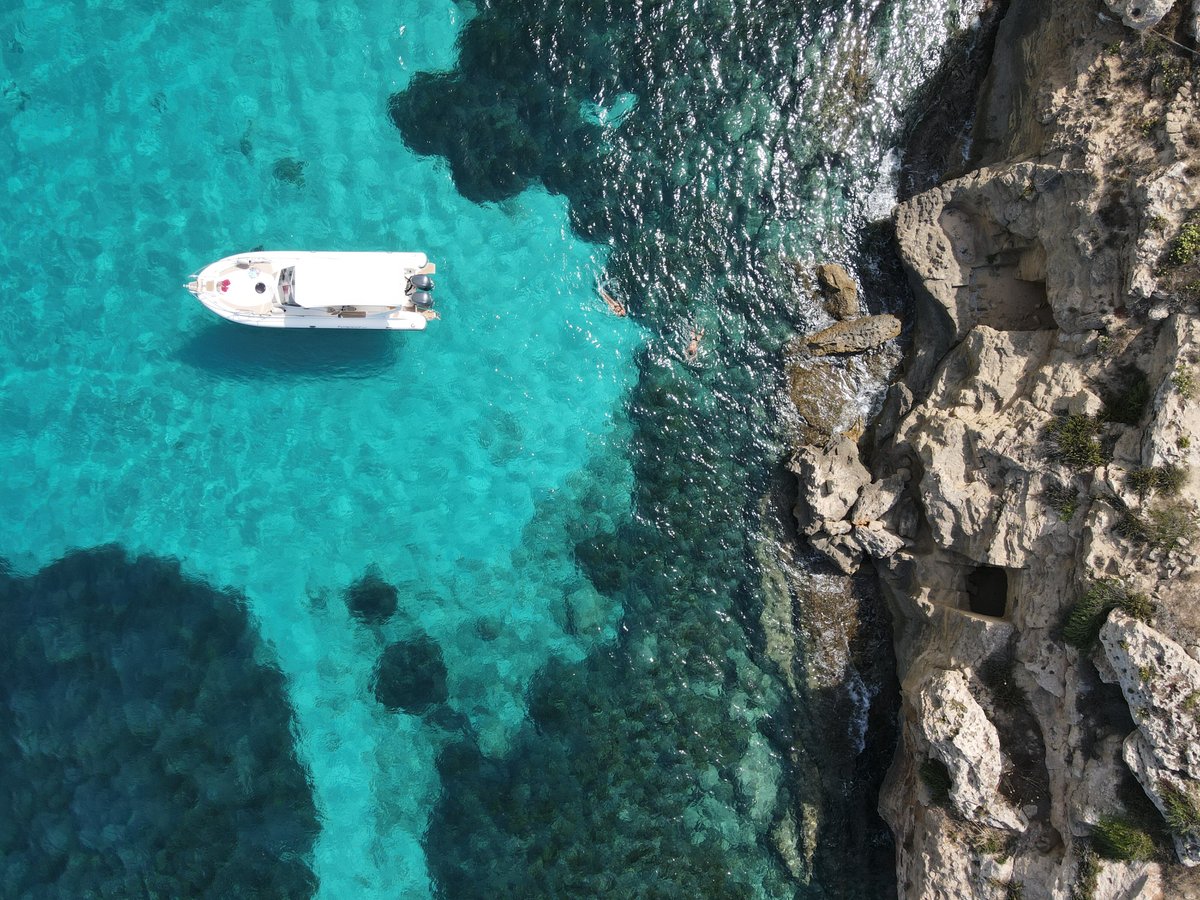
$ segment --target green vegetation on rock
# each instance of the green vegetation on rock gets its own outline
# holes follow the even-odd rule
[[[1160,783],[1159,792],[1167,808],[1164,817],[1168,827],[1174,834],[1200,834],[1200,808],[1198,808],[1196,796],[1191,792]]]
[[[1172,550],[1185,540],[1189,541],[1195,537],[1197,530],[1196,517],[1188,505],[1177,501],[1154,506],[1144,516],[1126,509],[1114,529],[1121,536],[1157,549]]]
[[[1102,856],[1108,859],[1124,861],[1147,860],[1154,857],[1156,848],[1152,836],[1125,817],[1109,816],[1102,819],[1096,827],[1093,838],[1096,851]]]
[[[1099,857],[1095,851],[1089,848],[1081,854],[1077,874],[1077,879],[1071,890],[1072,900],[1094,900],[1102,864]]]
[[[1196,382],[1194,371],[1189,367],[1180,365],[1171,376],[1172,383],[1183,400],[1190,400],[1195,396],[1196,388]]]
[[[1064,521],[1071,521],[1078,507],[1078,495],[1075,489],[1071,485],[1051,484],[1044,493],[1044,497],[1047,503],[1058,515]]]
[[[1142,620],[1148,619],[1153,614],[1153,606],[1144,595],[1130,591],[1120,582],[1114,579],[1102,579],[1092,583],[1083,595],[1068,611],[1062,630],[1064,642],[1084,652],[1090,651],[1098,639],[1100,630],[1112,609],[1120,609],[1129,615]]]
[[[1168,264],[1177,267],[1186,265],[1192,261],[1200,250],[1200,221],[1193,217],[1186,222],[1172,243],[1168,252]]]
[[[1135,470],[1129,473],[1129,483],[1138,492],[1140,496],[1145,497],[1154,492],[1167,496],[1176,496],[1187,479],[1187,469],[1174,465],[1165,466],[1144,468]]]
[[[1075,414],[1056,418],[1047,426],[1046,433],[1053,446],[1053,456],[1065,465],[1078,471],[1089,470],[1104,465],[1107,461],[1106,456],[1096,438],[1100,432],[1101,422],[1087,415]]]

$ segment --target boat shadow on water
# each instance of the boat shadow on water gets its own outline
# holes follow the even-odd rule
[[[176,356],[185,364],[208,371],[217,377],[248,381],[262,381],[285,375],[316,378],[341,378],[358,379],[376,377],[390,369],[402,358],[404,341],[410,336],[379,330],[276,329],[256,328],[224,322],[213,322],[202,327],[180,349]]]

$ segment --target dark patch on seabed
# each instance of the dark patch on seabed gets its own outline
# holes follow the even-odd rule
[[[868,796],[843,784],[823,801],[841,817],[819,836],[811,871],[799,872],[782,839],[784,817],[800,811],[786,793],[764,822],[740,767],[757,732],[785,762],[799,742],[820,763],[823,733],[848,727],[783,696],[779,674],[764,656],[759,622],[764,600],[755,550],[770,473],[783,453],[780,348],[809,315],[769,234],[776,223],[803,220],[808,199],[844,161],[811,132],[800,141],[805,52],[813,52],[819,23],[840,15],[866,17],[859,4],[737,2],[704,4],[631,0],[496,0],[481,3],[460,37],[458,66],[451,72],[418,74],[389,104],[391,118],[415,152],[445,156],[460,193],[479,202],[500,201],[537,182],[569,199],[571,224],[582,236],[608,245],[611,288],[653,336],[636,360],[640,376],[629,400],[635,482],[632,520],[615,532],[578,542],[579,569],[625,610],[617,641],[578,664],[552,663],[531,690],[530,722],[502,759],[487,758],[466,734],[438,759],[444,788],[424,845],[442,896],[894,896],[891,841]],[[732,109],[765,101],[770,112],[732,123]],[[601,97],[620,122],[581,113]],[[700,326],[706,331],[695,360],[682,351]],[[623,94],[637,96],[632,111],[616,113]],[[715,808],[737,810],[737,820],[721,823]]]
[[[319,828],[311,788],[292,745],[292,717],[282,674],[270,663],[240,599],[183,578],[176,562],[148,557],[132,559],[116,547],[70,554],[29,578],[16,577],[0,565],[0,825],[0,897],[310,897],[316,892],[316,879],[306,862]]]

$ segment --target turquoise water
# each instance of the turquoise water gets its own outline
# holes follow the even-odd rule
[[[526,174],[481,204],[434,145],[410,152],[413,131],[452,141],[490,133],[462,110],[433,105],[401,135],[387,113],[420,72],[485,72],[455,42],[476,11],[451,2],[31,3],[0,8],[0,292],[0,552],[18,573],[31,575],[74,549],[109,544],[178,561],[185,576],[237,592],[287,685],[297,757],[308,770],[321,827],[306,857],[325,897],[421,897],[462,875],[484,896],[512,833],[525,850],[595,801],[598,777],[616,797],[598,818],[557,839],[555,866],[585,865],[570,848],[619,834],[628,872],[698,852],[743,890],[770,894],[796,887],[766,843],[788,798],[787,716],[777,673],[756,653],[752,611],[762,603],[753,561],[766,473],[784,452],[777,359],[783,340],[818,315],[787,283],[780,258],[854,251],[853,228],[887,189],[888,157],[908,97],[933,66],[957,5],[917,12],[908,2],[806,8],[759,33],[775,14],[753,6],[707,10],[762,43],[799,35],[789,59],[743,59],[734,39],[697,49],[683,79],[666,65],[673,37],[665,30],[644,69],[581,74],[526,123]],[[215,257],[258,247],[424,250],[438,265],[439,320],[423,335],[258,332],[216,320],[180,288],[187,275]],[[389,642],[433,639],[445,661],[447,704],[426,717],[389,711],[372,697],[372,671]],[[368,570],[397,588],[399,612],[377,627],[351,617],[342,595]],[[539,776],[552,785],[550,806],[532,819],[463,823],[500,792],[522,808]],[[633,319],[613,318],[595,292],[601,276],[632,306]],[[846,65],[871,71],[870,89],[847,98]],[[586,16],[542,19],[547,35],[591,26]],[[700,358],[689,365],[680,351],[695,327],[707,328]],[[476,158],[507,165],[513,146],[477,147]],[[516,84],[554,84],[554,72],[531,73],[515,65]],[[577,118],[589,158],[557,130]],[[489,26],[521,18],[497,4],[482,11]],[[677,830],[678,852],[645,837]],[[696,127],[695,109],[729,108]],[[795,140],[785,153],[773,142],[786,129]]]

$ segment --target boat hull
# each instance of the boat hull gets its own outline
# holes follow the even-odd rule
[[[301,251],[263,251],[226,257],[207,265],[185,286],[206,308],[230,322],[257,327],[284,328],[417,331],[426,329],[428,322],[439,317],[430,308],[428,292],[423,294],[427,302],[419,306],[412,302],[413,289],[410,278],[433,275],[434,268],[423,254]]]

